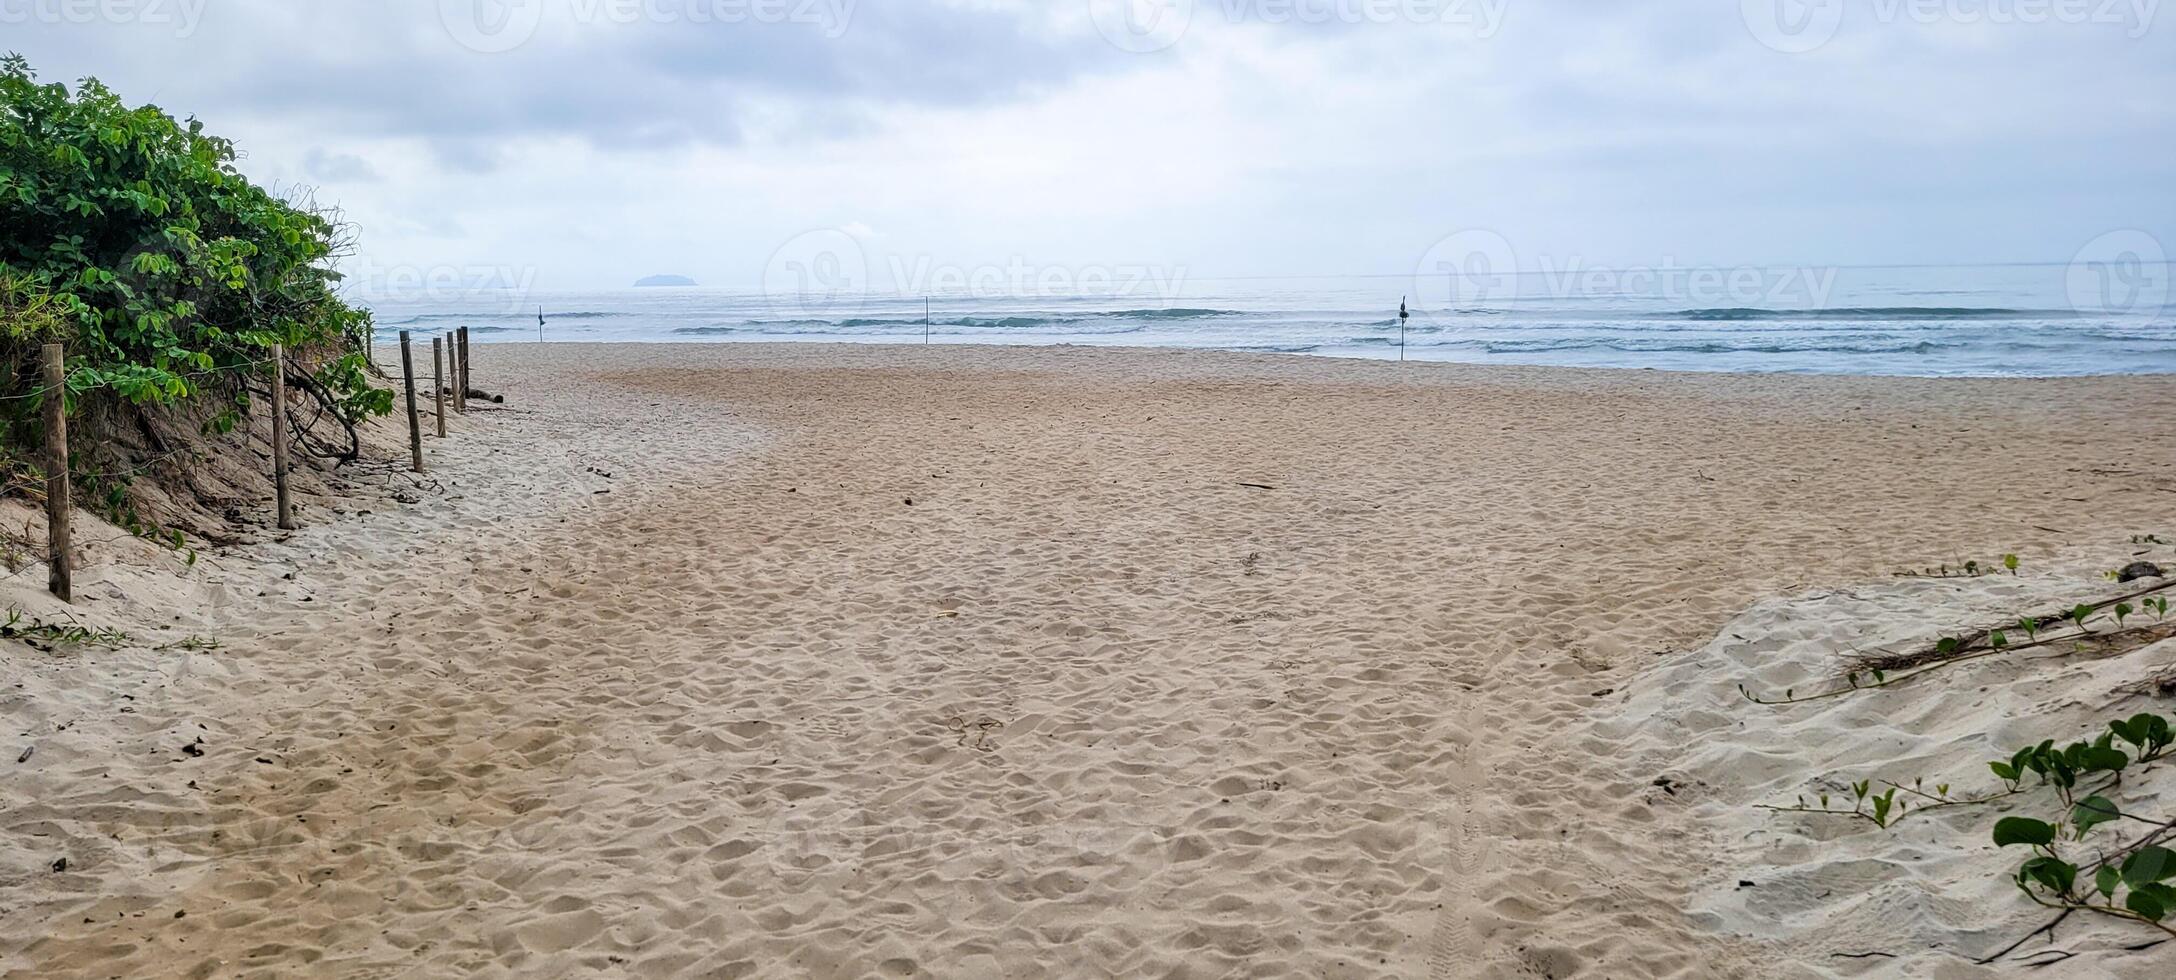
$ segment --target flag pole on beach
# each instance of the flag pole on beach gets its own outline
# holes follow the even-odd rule
[[[1400,331],[1399,340],[1400,362],[1405,361],[1406,327],[1409,315],[1406,303],[1406,297],[1401,297],[1400,311],[1398,316]]]

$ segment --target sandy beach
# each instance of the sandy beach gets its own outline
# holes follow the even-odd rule
[[[423,478],[387,471],[381,496],[306,505],[302,530],[185,563],[130,538],[90,545],[75,615],[132,634],[121,649],[0,646],[8,736],[0,777],[0,973],[8,977],[565,976],[1696,977],[1999,974],[1971,963],[2047,917],[2018,895],[1977,817],[1893,837],[1754,810],[1870,760],[1984,784],[1991,744],[2084,735],[2091,720],[2168,702],[2119,692],[2176,658],[2176,643],[2078,664],[1986,663],[1876,702],[1778,715],[1734,697],[1737,683],[1809,684],[1853,646],[1930,636],[2034,603],[2106,595],[2135,535],[2176,530],[2176,386],[2164,377],[1938,380],[1482,367],[1139,349],[558,344],[479,346],[474,381],[508,400],[455,419]],[[2090,953],[2039,975],[2164,977],[2174,954],[2112,924],[2076,923],[2057,945]],[[1897,571],[2021,556],[2018,577],[1898,579]],[[7,605],[50,620],[62,611],[30,571],[5,580]]]

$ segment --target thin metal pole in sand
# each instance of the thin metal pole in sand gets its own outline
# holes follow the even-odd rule
[[[49,591],[64,602],[72,602],[71,567],[72,536],[70,527],[71,495],[66,418],[66,379],[63,344],[43,345],[43,363],[46,487],[49,541]]]
[[[417,408],[415,392],[415,380],[409,331],[403,329],[400,333],[400,343],[407,418],[410,435],[413,472],[421,473],[425,472],[419,414]]]
[[[288,483],[288,427],[286,404],[283,345],[273,344],[271,350],[273,376],[271,380],[271,400],[272,420],[271,433],[274,474],[276,525],[281,530],[295,530]]]
[[[447,437],[446,422],[446,405],[442,349],[443,345],[442,338],[433,337],[433,390],[435,406],[436,428],[437,437],[443,439]]]
[[[1406,302],[1406,297],[1402,296],[1399,317],[1399,350],[1401,363],[1405,361],[1406,335],[1406,327],[1409,314]]]

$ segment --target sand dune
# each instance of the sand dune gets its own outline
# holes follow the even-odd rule
[[[1700,849],[1710,864],[1687,900],[1690,917],[1717,930],[1766,940],[1776,962],[1921,975],[1976,975],[1962,966],[1999,952],[2051,920],[2051,914],[2023,900],[2009,879],[2025,855],[1989,847],[1991,825],[2003,814],[2052,819],[2064,811],[2052,790],[2042,789],[1986,806],[1936,809],[1884,829],[1837,816],[1760,812],[1747,804],[1793,805],[1798,796],[1848,809],[1849,782],[1888,780],[1962,800],[1995,796],[2003,789],[1985,763],[2047,738],[2066,743],[2103,734],[2106,722],[2144,711],[2171,714],[2167,700],[2139,692],[2176,665],[2176,641],[2116,655],[2063,655],[2064,647],[1968,662],[1891,689],[1789,706],[1749,706],[1736,684],[1766,695],[1832,690],[1849,652],[1913,648],[1978,626],[2010,624],[2021,610],[2046,611],[2132,592],[2153,582],[2119,586],[2099,578],[2103,564],[2081,557],[2017,576],[1912,579],[1765,599],[1734,619],[1702,649],[1681,654],[1634,683],[1625,700],[1581,726],[1580,735],[1620,759],[1651,767],[1670,780],[1669,798],[1655,804],[1702,829]],[[2022,966],[2064,963],[2063,976],[2164,977],[2176,956],[2168,946],[2134,949],[2163,936],[2141,926],[2117,925],[2080,916],[2066,922],[2053,940],[2028,944],[2021,952],[2057,948],[2078,958],[2018,956],[1985,975],[2007,975]],[[2133,813],[2165,812],[2176,783],[2167,765],[2132,771],[2108,794]],[[2100,833],[2100,843],[2137,837]],[[2080,551],[2125,554],[2120,546]]]
[[[2030,673],[1960,675],[1974,691],[1776,718],[1730,702],[1741,675],[1818,669],[1868,619],[1899,629],[2008,600],[2001,588],[2069,594],[2137,532],[2168,532],[2176,488],[2176,389],[2163,378],[1938,381],[1482,368],[1134,350],[557,345],[480,347],[476,380],[510,401],[459,420],[411,497],[343,516],[306,509],[308,530],[188,567],[130,541],[92,557],[81,616],[130,629],[135,645],[50,652],[0,643],[10,733],[36,754],[0,775],[0,970],[11,976],[1579,976],[1811,976],[1922,968],[1972,975],[1936,936],[1970,949],[2032,916],[1974,857],[1914,865],[1915,838],[1808,847],[1805,823],[1749,809],[1863,762],[1850,739],[1887,725],[1900,766],[1947,770],[1977,764],[1970,721],[2005,719],[1996,737],[2078,722],[2102,706],[2050,701]],[[2011,552],[2033,573],[2013,580],[1895,582],[1892,571]],[[2153,976],[2153,962],[2098,935],[2090,969]],[[1866,938],[1913,944],[1907,966],[1832,957]],[[31,572],[6,582],[9,606],[54,617]],[[2063,687],[2083,699],[2167,645]],[[1699,791],[1681,798],[1653,782],[1672,773]],[[216,651],[151,647],[216,636]]]

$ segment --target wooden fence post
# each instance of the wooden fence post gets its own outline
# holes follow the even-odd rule
[[[66,424],[66,377],[63,345],[55,343],[43,346],[43,368],[47,510],[49,526],[49,590],[65,602],[72,602],[71,513],[71,489]]]
[[[469,339],[469,328],[464,325],[458,329],[458,344],[460,351],[460,374],[457,382],[462,392],[462,397],[465,401],[472,382],[471,371],[472,366]]]
[[[466,414],[465,394],[461,386],[461,378],[464,370],[461,361],[461,355],[453,335],[449,334],[444,337],[448,366],[448,376],[453,407],[456,414]]]
[[[273,344],[271,351],[273,369],[271,392],[272,418],[272,448],[277,527],[281,530],[295,530],[288,483],[289,459],[283,345]]]
[[[447,437],[446,422],[446,405],[442,351],[443,345],[442,338],[433,337],[433,352],[434,378],[433,389],[435,405],[436,431],[437,437],[443,439]]]
[[[409,330],[402,330],[399,334],[407,417],[410,436],[412,459],[412,472],[425,473],[420,422],[415,395],[415,383]]]

